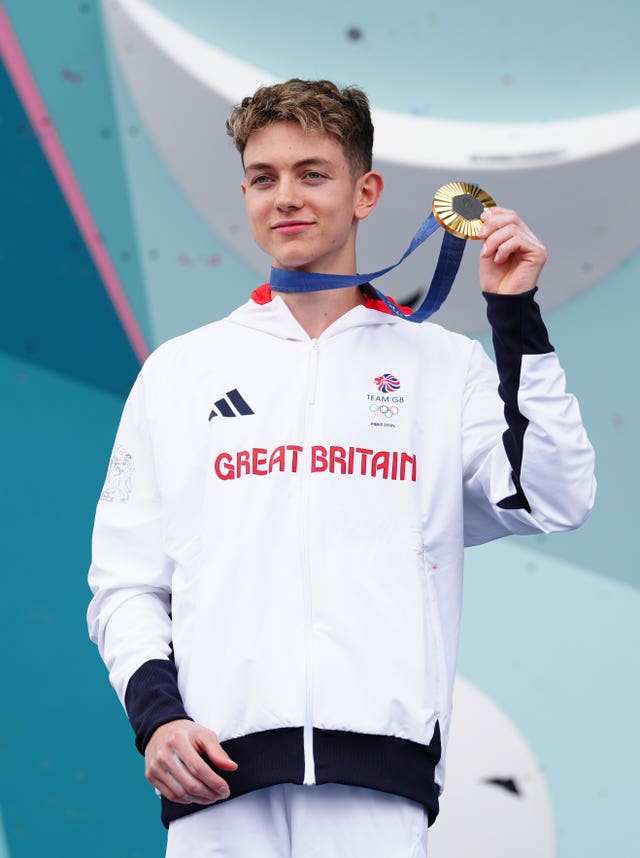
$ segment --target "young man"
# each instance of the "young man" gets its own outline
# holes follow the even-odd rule
[[[415,858],[426,855],[427,827],[437,814],[450,716],[461,599],[463,547],[511,533],[540,533],[574,528],[587,516],[593,501],[593,454],[533,296],[547,251],[514,212],[497,207],[485,214],[479,276],[494,333],[498,372],[477,343],[431,324],[411,324],[389,312],[366,286],[278,294],[265,285],[227,318],[164,344],[147,360],[125,406],[113,461],[130,463],[126,494],[104,491],[96,516],[89,624],[145,756],[147,776],[161,795],[169,858],[353,856]],[[258,91],[234,110],[227,125],[245,166],[242,186],[253,236],[276,268],[336,275],[356,273],[355,231],[379,201],[384,181],[371,167],[373,131],[365,94],[328,83],[294,80]]]

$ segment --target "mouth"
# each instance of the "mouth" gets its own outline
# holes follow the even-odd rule
[[[295,235],[304,231],[313,225],[312,222],[297,220],[288,220],[286,221],[281,221],[273,224],[272,229],[275,232],[282,235]]]

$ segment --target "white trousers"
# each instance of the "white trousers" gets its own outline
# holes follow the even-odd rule
[[[408,799],[369,789],[332,784],[310,787],[286,784],[256,791],[170,823],[166,858],[427,858],[427,816],[421,805]]]

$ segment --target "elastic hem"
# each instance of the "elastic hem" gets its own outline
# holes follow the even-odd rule
[[[435,769],[441,757],[441,740],[438,724],[429,745],[393,737],[341,731],[314,729],[313,736],[317,784],[333,783],[370,788],[412,799],[424,806],[431,826],[437,815],[439,789],[435,781]],[[235,772],[224,771],[209,763],[212,769],[227,781],[231,792],[227,801],[258,789],[285,783],[302,784],[304,777],[304,750],[303,727],[283,728],[246,735],[220,743],[225,751],[239,766]],[[172,802],[162,797],[161,819],[165,827],[175,820],[212,806],[196,804],[185,805]]]

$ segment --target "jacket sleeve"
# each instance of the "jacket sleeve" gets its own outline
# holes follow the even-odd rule
[[[177,685],[177,675],[172,656],[171,594],[172,562],[163,552],[162,502],[156,479],[152,441],[148,425],[143,378],[140,374],[125,405],[104,485],[97,508],[92,543],[92,560],[88,581],[94,595],[87,613],[89,632],[109,670],[110,679],[136,733],[136,745],[142,753],[154,730],[163,723],[179,718],[187,718]]]
[[[576,529],[586,518],[592,509],[595,491],[594,454],[583,426],[577,400],[565,390],[565,378],[541,317],[534,290],[518,295],[485,294],[488,318],[492,328],[496,363],[495,367],[479,345],[475,344],[469,368],[463,413],[463,456],[465,545],[474,545],[511,533],[526,534]]]

